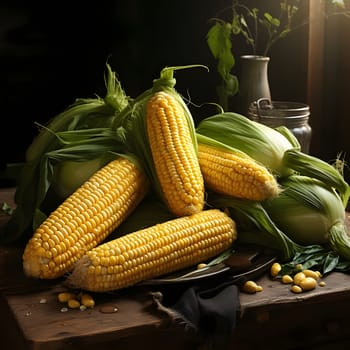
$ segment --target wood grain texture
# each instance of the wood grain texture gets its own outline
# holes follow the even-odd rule
[[[65,290],[64,279],[53,281],[28,280],[23,274],[21,263],[22,247],[0,247],[0,325],[5,342],[15,349],[24,350],[54,350],[58,349],[73,350],[86,350],[112,348],[125,349],[205,349],[199,339],[186,331],[184,325],[172,321],[168,316],[157,309],[150,295],[153,286],[139,286],[112,293],[94,294],[96,307],[83,311],[77,310],[61,311],[63,305],[57,301],[58,292]],[[255,349],[270,343],[269,349],[283,349],[310,348],[314,346],[320,349],[343,349],[350,344],[348,333],[350,321],[347,316],[350,311],[350,275],[334,272],[325,277],[326,286],[301,294],[294,294],[289,290],[290,286],[272,280],[266,274],[256,281],[263,287],[263,292],[252,294],[240,294],[240,310],[238,310],[238,322],[227,347],[234,349]],[[11,200],[12,191],[0,190],[0,201]],[[347,214],[347,224],[350,228],[350,214]],[[114,309],[118,311],[105,313]]]

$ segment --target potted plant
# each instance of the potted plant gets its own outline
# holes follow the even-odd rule
[[[222,17],[216,17],[211,19],[212,24],[207,34],[207,44],[213,56],[217,61],[217,68],[221,82],[217,87],[217,93],[220,105],[227,111],[229,98],[239,93],[241,102],[238,111],[242,113],[246,111],[250,102],[261,97],[271,98],[268,79],[267,68],[269,60],[269,51],[276,42],[284,38],[291,32],[308,23],[308,19],[297,15],[302,6],[307,6],[308,2],[297,0],[284,0],[279,3],[279,13],[275,14],[268,12],[264,12],[257,8],[250,8],[239,0],[233,0],[232,5],[219,13]],[[246,54],[240,56],[241,62],[241,75],[245,77],[246,81],[239,81],[238,77],[231,72],[236,64],[236,58],[233,52],[233,43],[239,39],[243,40],[246,45]],[[332,7],[332,15],[341,13],[349,16],[349,11],[346,7],[347,0],[330,0]],[[230,11],[230,16],[223,17]]]

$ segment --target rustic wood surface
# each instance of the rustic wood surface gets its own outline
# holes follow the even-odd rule
[[[169,317],[157,309],[149,293],[157,287],[142,286],[112,293],[95,294],[96,307],[83,311],[77,310],[61,311],[63,305],[56,300],[58,292],[64,290],[64,280],[46,281],[29,280],[24,276],[21,265],[22,247],[0,247],[0,326],[5,338],[14,349],[37,349],[47,350],[64,349],[101,349],[113,346],[119,349],[183,349],[203,349],[198,340],[185,330],[184,325],[172,322]],[[350,321],[346,315],[350,313],[350,275],[334,272],[323,278],[327,285],[309,292],[296,295],[290,292],[289,286],[271,280],[266,273],[256,281],[263,286],[263,292],[251,295],[240,293],[241,306],[237,316],[238,322],[229,346],[236,349],[254,349],[262,345],[262,341],[273,342],[269,349],[287,349],[304,348],[331,349],[342,349],[350,344],[350,339],[347,335]],[[12,203],[13,189],[0,190],[0,202]],[[0,225],[6,221],[6,217],[0,216]],[[350,224],[350,213],[346,221]]]

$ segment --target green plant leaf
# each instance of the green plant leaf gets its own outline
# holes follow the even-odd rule
[[[218,60],[218,71],[223,80],[226,80],[228,75],[236,62],[232,53],[231,30],[231,25],[227,23],[220,22],[216,22],[209,30],[207,36],[207,42],[211,52],[213,54],[214,58]]]
[[[237,92],[238,93],[239,88],[239,84],[237,76],[231,74],[227,74],[226,78],[224,82],[225,91],[226,95],[230,96],[234,96]]]
[[[238,35],[241,32],[240,17],[238,14],[233,15],[233,16],[231,24],[232,32],[234,35]]]
[[[325,256],[323,267],[323,272],[324,274],[332,271],[335,269],[338,263],[340,258],[338,254],[332,251]]]
[[[268,22],[269,23],[272,25],[276,27],[279,27],[280,25],[280,21],[279,19],[274,17],[269,13],[264,13],[264,17]]]

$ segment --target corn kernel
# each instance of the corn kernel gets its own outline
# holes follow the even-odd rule
[[[67,302],[68,308],[74,309],[79,308],[81,304],[80,303],[77,299],[69,299]]]
[[[311,277],[315,279],[315,280],[319,279],[320,276],[319,275],[316,271],[311,270],[307,269],[306,269],[302,271],[306,277]]]
[[[294,284],[299,285],[300,285],[301,281],[306,278],[305,274],[302,272],[297,272],[299,273],[295,274],[293,279],[294,283]]]
[[[208,265],[204,263],[201,263],[197,265],[197,269],[201,269],[206,267]]]
[[[281,279],[281,282],[284,284],[289,284],[293,283],[293,278],[289,275],[283,275]]]
[[[76,294],[71,292],[62,292],[58,294],[58,301],[62,303],[68,302],[68,300],[73,299],[77,298],[76,297]]]
[[[93,308],[95,306],[95,302],[91,295],[89,294],[83,293],[81,297],[81,304],[88,308]]]
[[[259,292],[263,291],[263,287],[261,285],[257,285],[256,290],[258,292]]]
[[[276,262],[272,264],[270,270],[270,274],[272,277],[276,277],[279,273],[280,272],[282,267],[281,266],[279,263]]]
[[[310,277],[306,277],[299,282],[299,286],[301,287],[303,291],[308,291],[313,289],[317,286],[317,282],[314,278]]]
[[[294,293],[302,293],[303,291],[301,287],[297,285],[293,285],[291,288],[291,291]]]
[[[299,263],[300,264],[296,264],[295,267],[295,269],[300,271],[303,270],[303,265]]]
[[[253,281],[249,280],[250,281],[246,281],[243,286],[243,291],[247,293],[251,293],[252,294],[257,292],[258,290],[259,289],[257,284]]]

